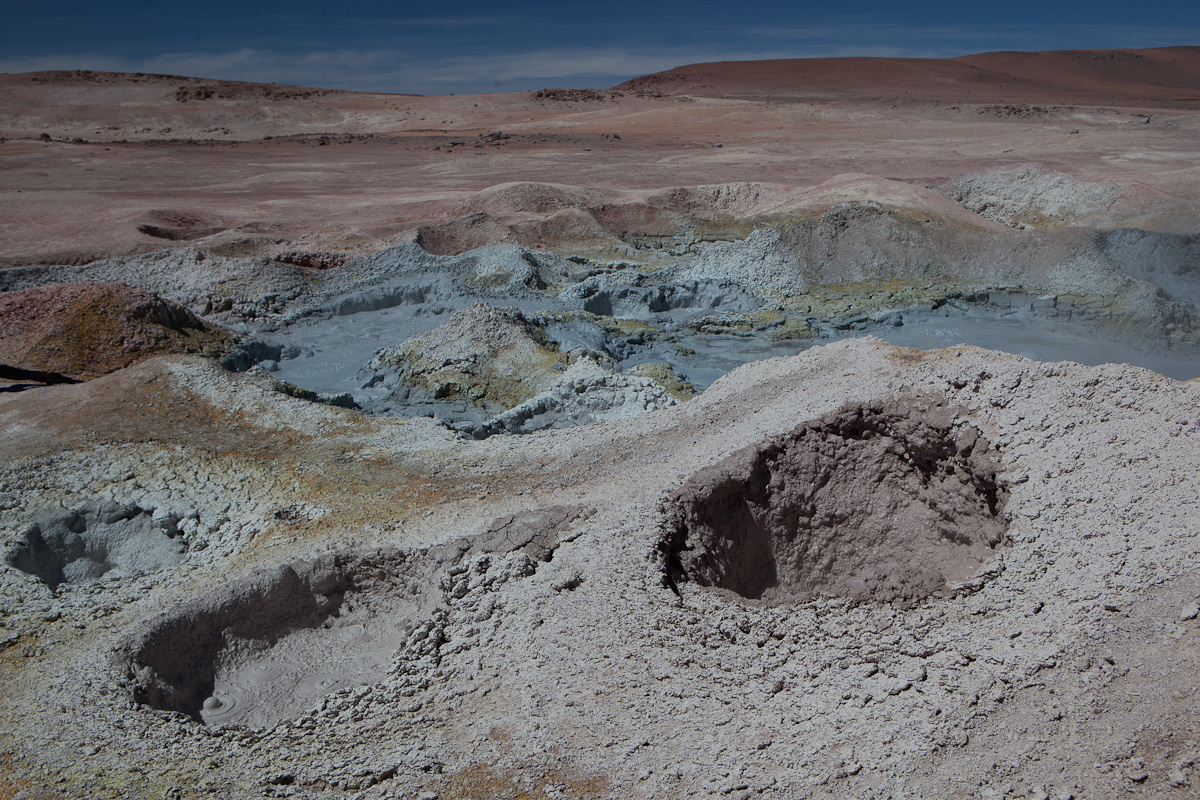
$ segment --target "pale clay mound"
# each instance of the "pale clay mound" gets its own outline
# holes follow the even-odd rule
[[[0,416],[16,456],[0,466],[4,544],[11,554],[37,509],[115,503],[170,518],[185,553],[179,567],[51,589],[39,576],[4,566],[4,657],[13,663],[0,704],[6,723],[6,782],[54,781],[65,796],[96,796],[97,785],[131,796],[458,797],[1035,797],[1190,796],[1195,781],[1197,644],[1200,388],[1132,367],[1043,364],[967,347],[923,353],[853,340],[742,367],[689,403],[615,423],[475,442],[458,439],[428,420],[381,420],[290,399],[196,359],[158,360],[85,384],[0,397]],[[762,468],[767,529],[776,537],[777,587],[758,600],[713,587],[675,539],[681,498],[713,504],[713,470],[742,481]],[[815,476],[854,493],[873,481],[891,489],[853,508],[803,486]],[[144,407],[136,446],[105,421],[131,401]],[[216,402],[241,414],[231,437],[203,412]],[[271,476],[244,480],[256,461],[255,442],[272,443]],[[858,569],[882,558],[913,570],[872,578]],[[194,409],[189,429],[179,430],[169,407],[186,395]],[[747,559],[752,540],[725,542],[726,564]],[[59,446],[57,430],[95,437],[92,447]],[[376,496],[352,477],[368,474],[395,490]],[[51,410],[83,403],[93,410],[78,418]],[[782,564],[801,565],[791,590]],[[241,719],[254,727],[221,726],[222,714]]]

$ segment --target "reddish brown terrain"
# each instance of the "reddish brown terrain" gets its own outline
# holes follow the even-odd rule
[[[938,100],[949,102],[1063,104],[1174,107],[1193,110],[1200,101],[1200,47],[1176,47],[1139,51],[1132,50],[1029,52],[999,52],[945,59],[879,58],[835,58],[724,62],[684,66],[653,75],[636,78],[616,87],[620,90],[730,97],[816,99],[887,99],[922,102]]]
[[[154,354],[218,351],[226,336],[201,322],[188,310],[141,290],[118,283],[78,282],[0,293],[0,364],[15,364],[40,372],[57,374],[76,380],[93,378],[125,367]]]
[[[191,243],[228,255],[363,251],[414,238],[420,228],[473,215],[467,244],[513,237],[531,244],[591,234],[560,213],[566,208],[643,204],[656,189],[763,181],[774,195],[809,189],[842,174],[863,173],[915,183],[1031,161],[1084,180],[1117,182],[1124,188],[1115,223],[1193,231],[1200,191],[1200,48],[1158,50],[988,54],[957,59],[829,59],[695,65],[637,79],[609,91],[569,91],[442,97],[367,94],[147,75],[44,73],[0,76],[0,265],[70,263]],[[529,199],[491,201],[478,193],[514,181],[576,186],[570,197],[547,204]],[[761,208],[683,207],[684,214],[748,214]],[[542,231],[509,232],[507,225],[537,222],[561,214]],[[627,209],[645,226],[645,208]]]

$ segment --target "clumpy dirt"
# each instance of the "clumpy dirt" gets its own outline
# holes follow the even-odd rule
[[[1006,528],[1002,507],[1007,493],[999,483],[996,453],[974,428],[955,419],[965,410],[951,408],[943,398],[910,396],[847,407],[801,426],[784,437],[744,449],[694,476],[667,503],[668,534],[663,544],[668,581],[688,580],[725,589],[743,597],[777,602],[800,601],[821,594],[861,600],[913,602],[938,593],[978,572],[1003,541]]]
[[[305,402],[193,358],[159,359],[95,382],[0,395],[0,419],[9,431],[22,424],[19,456],[0,464],[0,544],[10,548],[35,508],[83,508],[82,497],[201,512],[186,561],[154,573],[49,588],[37,577],[0,563],[0,696],[13,794],[55,784],[66,797],[163,797],[179,786],[221,797],[458,797],[466,773],[506,776],[495,791],[540,796],[648,798],[1041,797],[1185,796],[1198,777],[1193,678],[1200,666],[1200,584],[1195,579],[1200,387],[1127,366],[1048,364],[964,346],[922,353],[868,340],[845,341],[743,366],[686,403],[621,421],[476,441],[456,437],[430,420],[375,418]],[[144,409],[136,428],[78,419],[65,443],[60,417],[31,412],[78,396],[104,386],[115,406]],[[223,401],[255,422],[230,434],[228,418],[191,416],[184,441],[176,417],[148,404],[188,396]],[[218,467],[233,438],[259,449],[260,473],[242,457]],[[153,399],[141,390],[151,377],[174,388]],[[664,586],[664,533],[677,562]],[[769,586],[755,564],[776,570]]]
[[[453,316],[438,328],[411,338],[397,346],[380,350],[359,374],[363,385],[369,387],[381,385],[407,397],[408,391],[419,390],[439,399],[461,400],[482,407],[510,407],[528,399],[549,386],[567,361],[540,328],[529,321],[516,308],[495,308],[483,303],[477,303]]]

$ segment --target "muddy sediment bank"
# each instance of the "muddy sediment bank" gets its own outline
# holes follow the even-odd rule
[[[1114,185],[1088,185],[1038,167],[964,177],[940,200],[870,176],[848,176],[817,193],[833,206],[751,204],[717,236],[677,214],[674,232],[649,244],[636,230],[623,232],[632,257],[615,261],[574,253],[565,242],[541,251],[504,243],[438,256],[411,242],[317,270],[279,261],[218,257],[195,248],[68,267],[6,270],[0,279],[11,294],[64,281],[119,280],[162,296],[241,336],[223,361],[231,370],[264,369],[290,391],[380,415],[435,416],[465,435],[482,437],[614,418],[678,402],[737,366],[757,359],[800,352],[816,343],[870,333],[902,345],[924,347],[969,343],[1041,358],[1138,363],[1185,380],[1200,375],[1200,284],[1196,236],[1162,231],[1030,226],[1011,209],[1041,209],[1039,219],[1075,220],[1064,208],[1106,206],[1120,193]],[[931,222],[896,204],[903,199],[956,208]],[[499,187],[488,199],[511,195],[525,209],[532,184]],[[993,193],[1016,198],[999,212]],[[590,195],[582,190],[561,202],[584,202]]]

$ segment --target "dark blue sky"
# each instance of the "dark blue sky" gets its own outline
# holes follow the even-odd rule
[[[551,87],[606,87],[632,76],[702,61],[853,55],[943,57],[995,50],[1144,47],[1200,43],[1200,3],[1195,0],[1141,0],[1134,2],[1041,0],[927,2],[742,0],[673,2],[615,0],[593,3],[461,0],[451,3],[302,0],[288,2],[124,0],[118,2],[59,0],[53,3],[11,3],[0,31],[0,72],[77,68],[168,73],[202,77],[294,83],[338,88],[437,94],[518,90]]]

